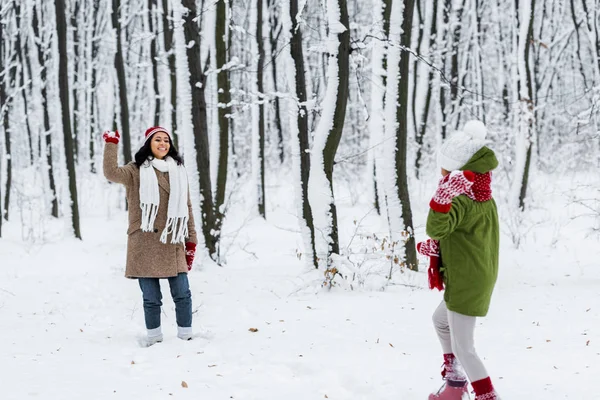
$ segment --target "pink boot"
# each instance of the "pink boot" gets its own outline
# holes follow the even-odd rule
[[[466,394],[468,398],[467,379],[463,372],[458,361],[452,353],[444,354],[444,361],[442,373],[442,376],[446,382],[444,384],[437,393],[429,395],[429,400],[461,400],[464,394]]]
[[[472,382],[472,386],[474,391],[476,395],[475,400],[500,400],[500,399],[493,387],[491,380],[488,376],[487,378]]]
[[[428,400],[462,400],[464,395],[466,395],[468,399],[467,381],[461,381],[447,380],[444,384],[436,394],[430,394]]]

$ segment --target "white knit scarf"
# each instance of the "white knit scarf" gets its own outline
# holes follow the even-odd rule
[[[170,192],[169,196],[167,216],[167,223],[160,237],[161,243],[167,243],[167,236],[172,233],[171,243],[183,243],[188,235],[188,228],[189,212],[187,203],[188,195],[188,183],[186,170],[183,165],[177,165],[176,161],[169,156],[164,160],[156,159],[148,160],[141,165],[140,170],[140,187],[139,191],[140,199],[140,205],[142,212],[141,229],[145,232],[151,232],[154,228],[154,224],[158,211],[160,200],[159,188],[155,168],[159,171],[169,173]]]

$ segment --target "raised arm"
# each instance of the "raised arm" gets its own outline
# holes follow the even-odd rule
[[[108,180],[116,183],[120,183],[126,186],[133,184],[133,172],[131,166],[118,167],[118,144],[120,136],[119,136],[118,132],[110,133],[112,132],[105,132],[103,136],[105,143],[103,163],[103,171],[105,176]]]

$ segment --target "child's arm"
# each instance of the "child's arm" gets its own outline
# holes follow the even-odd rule
[[[452,199],[452,205],[449,212],[445,213],[435,211],[431,209],[428,216],[426,226],[426,234],[431,238],[435,240],[440,240],[446,238],[453,232],[460,223],[464,217],[466,204],[465,203],[466,196],[462,196]]]

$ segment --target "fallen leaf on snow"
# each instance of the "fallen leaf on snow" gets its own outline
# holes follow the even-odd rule
[[[215,367],[218,365],[214,364],[212,364],[207,366],[210,368]]]
[[[132,360],[131,363],[131,365],[134,365],[135,363],[136,362]]]
[[[393,344],[391,343],[389,343],[389,346],[393,348],[394,348]]]
[[[589,339],[586,343],[586,346],[589,346],[590,341]]]
[[[532,346],[528,346],[527,349],[532,349]]]
[[[248,330],[251,332],[256,333],[254,332],[258,332],[258,329],[256,328],[249,328]]]
[[[188,384],[184,381],[183,382],[182,380],[181,385],[183,388],[188,388]]]

